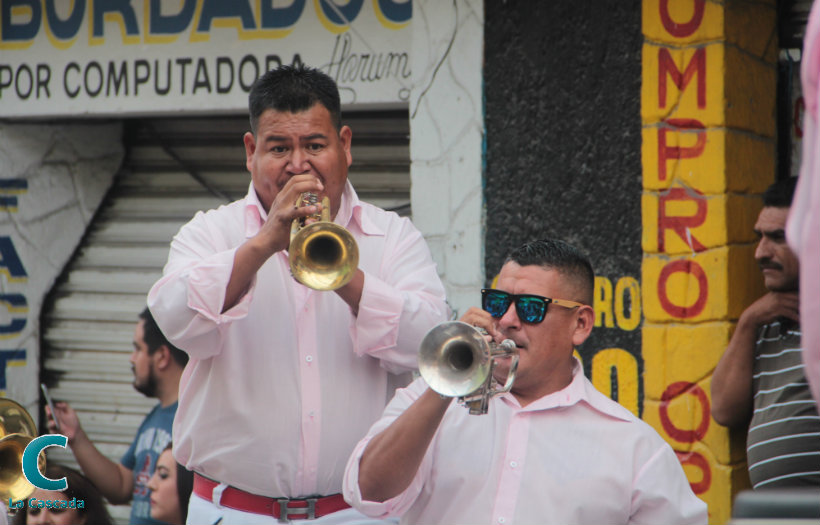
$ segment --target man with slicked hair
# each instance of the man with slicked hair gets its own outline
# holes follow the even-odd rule
[[[496,289],[482,289],[482,308],[470,308],[460,320],[484,330],[492,341],[513,340],[520,358],[511,392],[491,397],[486,415],[471,415],[467,409],[429,389],[422,377],[395,395],[382,416],[356,448],[347,465],[344,489],[346,499],[365,514],[377,517],[400,517],[402,524],[491,524],[520,523],[591,524],[662,523],[666,524],[707,523],[706,505],[694,495],[673,450],[650,426],[595,389],[586,377],[572,350],[588,337],[595,321],[592,305],[594,276],[589,260],[569,243],[548,239],[525,244],[510,254],[499,273]],[[493,369],[493,378],[503,383],[511,366],[508,356]]]
[[[133,346],[130,362],[134,376],[133,387],[147,397],[158,399],[158,403],[143,420],[131,445],[118,463],[110,460],[96,447],[85,432],[74,409],[66,402],[55,402],[55,415],[47,408],[49,431],[66,435],[72,452],[83,472],[99,489],[103,496],[113,504],[131,503],[130,524],[157,525],[163,523],[150,517],[150,491],[147,484],[155,469],[158,457],[171,440],[172,424],[177,408],[178,389],[183,370],[188,361],[188,355],[172,344],[164,337],[149,310],[145,308],[141,313],[134,331]],[[55,417],[59,423],[59,429],[55,421]]]

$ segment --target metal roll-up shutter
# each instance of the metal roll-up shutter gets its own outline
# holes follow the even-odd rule
[[[249,128],[246,116],[229,117],[154,119],[128,122],[126,137],[126,162],[73,257],[50,294],[42,313],[43,353],[43,379],[51,388],[55,399],[68,401],[76,410],[89,437],[105,455],[117,463],[132,441],[139,425],[156,400],[145,398],[133,389],[129,358],[137,315],[145,307],[147,291],[161,275],[173,234],[196,213],[245,196],[250,179],[246,169],[242,136]],[[348,174],[361,199],[409,216],[409,122],[406,110],[383,112],[346,112],[342,120],[353,129],[353,165]],[[55,447],[49,448],[49,459],[77,467],[71,453]],[[131,508],[117,505],[110,510],[118,522],[126,522]]]

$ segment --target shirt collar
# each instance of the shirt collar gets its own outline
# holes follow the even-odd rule
[[[376,224],[370,214],[365,212],[363,205],[348,178],[344,189],[340,206],[335,222],[351,230],[351,224],[356,224],[364,235],[379,235],[384,236],[385,230]]]
[[[615,403],[598,391],[584,375],[582,366],[576,357],[573,357],[573,379],[565,388],[547,395],[522,408],[512,394],[505,394],[501,397],[506,403],[522,411],[537,411],[572,406],[581,402],[585,403],[597,411],[622,420],[630,420],[611,403]]]
[[[772,339],[773,338],[785,338],[791,335],[801,335],[800,323],[791,319],[783,317],[765,325],[760,328],[758,338]]]
[[[377,225],[368,214],[364,213],[362,204],[349,180],[347,180],[342,195],[340,206],[336,216],[335,223],[350,229],[352,222],[356,224],[365,235],[385,235],[384,230]],[[267,214],[255,191],[251,181],[245,200],[245,233],[247,239],[256,235],[267,218]]]
[[[247,194],[244,200],[245,222],[245,234],[246,238],[251,238],[257,234],[267,217],[267,213],[259,200],[251,181]]]

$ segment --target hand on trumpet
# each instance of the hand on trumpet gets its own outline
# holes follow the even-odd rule
[[[488,342],[495,342],[499,343],[505,338],[501,332],[497,330],[496,323],[492,316],[486,311],[477,307],[470,307],[459,320],[486,332],[485,338]]]
[[[320,193],[325,189],[322,183],[314,174],[302,174],[291,177],[277,194],[270,207],[267,219],[260,230],[258,236],[267,250],[268,257],[277,252],[288,249],[291,238],[291,229],[294,219],[304,218],[321,212],[322,207],[320,202],[309,206],[300,206],[302,194],[307,192]]]

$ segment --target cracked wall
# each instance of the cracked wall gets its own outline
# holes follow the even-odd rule
[[[0,334],[0,394],[22,403],[36,419],[39,413],[38,383],[40,356],[40,315],[44,300],[83,236],[123,160],[122,127],[120,122],[37,124],[0,122],[0,257]]]
[[[411,147],[411,196],[414,222],[424,235],[446,288],[448,300],[459,316],[469,307],[478,305],[484,279],[483,266],[483,225],[482,146],[484,137],[482,99],[483,2],[479,0],[451,1],[428,0],[414,2],[412,46],[413,80],[410,103]]]

